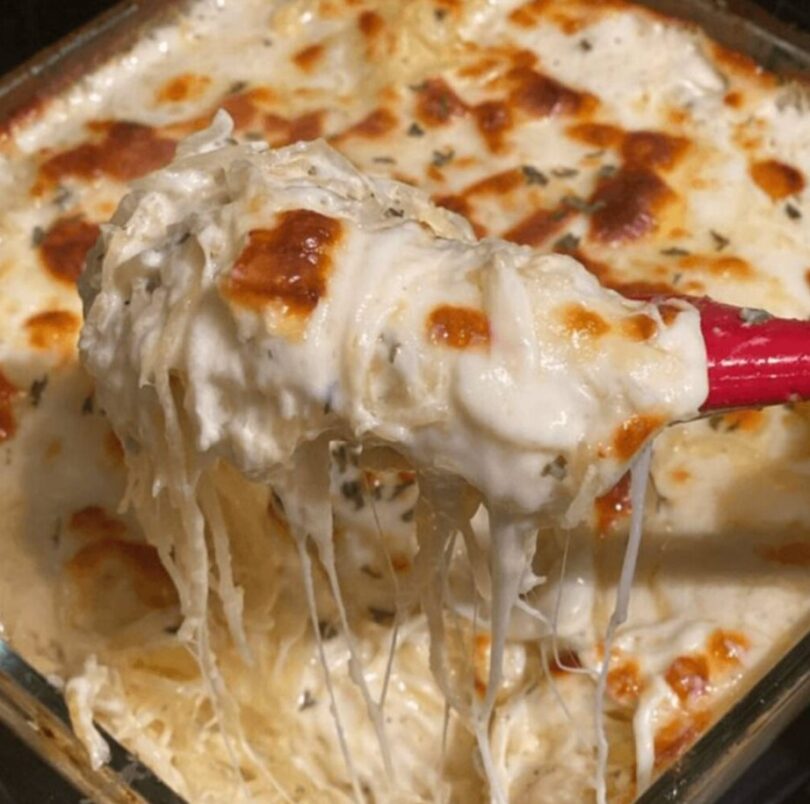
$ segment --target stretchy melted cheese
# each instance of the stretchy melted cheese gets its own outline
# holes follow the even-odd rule
[[[415,521],[424,588],[418,591],[431,627],[432,670],[449,703],[472,722],[494,798],[504,799],[487,736],[490,715],[501,688],[506,633],[516,600],[542,582],[531,569],[539,526],[577,525],[597,495],[614,485],[645,440],[666,423],[693,416],[707,395],[705,357],[697,312],[685,304],[670,304],[666,323],[656,306],[623,300],[567,256],[543,256],[501,240],[474,241],[466,223],[406,185],[364,177],[324,144],[300,145],[271,153],[258,146],[226,145],[232,122],[224,115],[181,147],[179,160],[139,183],[104,230],[82,281],[87,312],[80,348],[96,383],[96,392],[128,454],[130,498],[179,589],[185,632],[216,685],[215,657],[208,654],[208,565],[218,566],[221,600],[232,635],[249,655],[241,618],[242,594],[230,578],[229,537],[218,509],[227,500],[238,505],[239,494],[216,487],[217,461],[229,463],[252,480],[270,483],[303,557],[311,540],[330,583],[351,655],[350,668],[376,728],[391,785],[395,783],[391,751],[384,729],[384,709],[371,695],[350,626],[336,570],[329,466],[332,443],[394,449],[420,475]],[[470,527],[479,494],[489,515],[488,579],[472,600],[492,648],[484,692],[450,677],[445,661],[443,549]],[[350,754],[343,746],[355,793],[359,791]],[[315,629],[320,617],[313,595],[309,603]],[[311,569],[305,561],[304,585],[311,588]]]
[[[160,511],[149,521],[149,471],[130,473],[134,442],[121,446],[75,350],[83,310],[75,285],[87,252],[133,180],[170,162],[181,139],[208,126],[220,107],[232,115],[236,140],[282,146],[322,137],[366,174],[410,183],[465,219],[475,233],[574,258],[607,286],[629,294],[697,294],[800,318],[810,315],[809,132],[806,91],[717,46],[698,30],[630,3],[575,0],[412,0],[201,0],[58,96],[38,99],[0,129],[0,616],[5,638],[56,683],[65,678],[77,728],[100,760],[104,752],[90,730],[91,714],[190,801],[343,801],[359,794],[385,801],[486,801],[485,776],[497,777],[511,802],[589,801],[604,758],[608,799],[627,802],[676,759],[762,675],[805,627],[810,609],[809,417],[805,405],[735,413],[663,429],[656,440],[644,509],[642,471],[624,477],[587,509],[593,486],[572,506],[576,475],[589,461],[557,449],[536,493],[552,495],[547,513],[583,522],[566,531],[540,530],[530,576],[509,618],[502,677],[486,735],[470,733],[490,685],[490,545],[494,528],[477,492],[463,499],[471,525],[453,540],[440,517],[419,561],[425,479],[380,446],[357,453],[350,439],[333,443],[328,463],[335,565],[352,644],[317,550],[302,551],[287,523],[294,507],[281,479],[249,481],[220,456],[239,445],[234,421],[210,433],[200,504],[210,527],[207,552],[176,541],[184,526]],[[447,314],[449,284],[424,311],[411,296],[399,330],[422,334],[423,363],[434,399],[501,346],[488,297],[461,281],[454,288],[488,319]],[[567,354],[589,389],[614,382],[606,370],[621,353],[638,357],[691,319],[670,308],[648,309],[632,344],[615,325],[632,313],[598,292],[592,303],[611,331],[596,339],[608,363]],[[460,420],[489,444],[540,431],[544,419],[506,415],[494,404]],[[644,526],[627,618],[605,650],[608,621],[628,598],[617,594],[631,509]],[[297,315],[275,318],[282,350],[332,302],[333,283],[293,294]],[[333,400],[316,374],[287,398],[331,429],[345,422],[347,398]],[[223,302],[240,326],[269,336],[255,310],[266,302],[245,272],[242,293]],[[180,454],[198,455],[200,432],[192,428],[160,463],[176,478]],[[365,377],[402,381],[401,344],[390,364],[376,351]],[[477,453],[453,467],[477,483],[496,455]],[[627,410],[657,415],[629,384],[611,389]],[[273,253],[275,220],[261,222],[252,254]],[[463,224],[432,212],[431,227],[453,226],[452,239],[470,240]],[[595,464],[604,484],[617,475],[622,464],[607,455]],[[351,221],[333,244],[331,277],[341,245],[360,237]],[[389,385],[370,385],[367,398],[390,409]],[[356,683],[360,665],[371,702],[385,698],[379,718]],[[119,507],[127,484],[142,516]],[[475,743],[489,746],[494,773],[485,771]],[[447,691],[471,692],[446,715]],[[183,626],[182,610],[203,612],[209,617]],[[121,413],[142,426],[144,413],[129,406]],[[386,773],[382,742],[390,747],[393,777]],[[526,491],[509,487],[507,511]],[[452,396],[454,420],[469,400]],[[487,414],[502,428],[499,435],[481,424]],[[217,657],[200,671],[195,655]],[[256,386],[252,375],[238,378],[240,388]],[[301,578],[311,564],[311,596]],[[177,379],[168,390],[185,400]],[[341,745],[331,709],[343,725]]]

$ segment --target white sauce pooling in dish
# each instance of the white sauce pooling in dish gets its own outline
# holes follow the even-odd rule
[[[506,640],[515,604],[543,582],[532,570],[539,526],[556,521],[573,527],[588,512],[596,496],[614,485],[643,444],[665,424],[694,416],[706,396],[705,356],[697,312],[686,303],[672,302],[677,313],[665,321],[656,305],[629,301],[603,288],[571,257],[540,254],[496,239],[475,240],[466,223],[405,184],[365,177],[323,143],[294,145],[274,152],[259,146],[228,144],[230,121],[222,114],[210,129],[186,141],[174,163],[137,183],[103,232],[81,283],[87,315],[79,346],[101,402],[127,451],[130,500],[177,587],[185,620],[180,635],[194,645],[226,734],[239,725],[218,670],[207,625],[210,593],[215,592],[234,641],[250,659],[242,627],[243,592],[232,580],[229,536],[221,510],[233,492],[218,485],[220,461],[234,465],[246,478],[270,484],[306,569],[307,597],[327,676],[308,549],[311,544],[327,578],[349,653],[348,672],[360,692],[394,783],[382,706],[366,676],[336,572],[329,458],[335,441],[365,445],[362,462],[417,471],[415,567],[422,580],[410,588],[410,605],[421,604],[431,632],[430,666],[448,701],[475,732],[494,798],[504,799],[489,743],[488,724],[502,686]],[[481,502],[489,513],[490,542],[471,593],[473,630],[486,626],[490,636],[488,670],[477,686],[451,672],[443,626],[450,603],[447,563],[458,539],[472,540],[471,520]],[[333,708],[356,795],[361,790],[334,697]]]

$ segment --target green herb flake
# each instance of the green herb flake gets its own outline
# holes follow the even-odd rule
[[[298,703],[298,711],[304,711],[313,707],[317,704],[317,701],[309,690],[307,688],[300,697]]]
[[[41,378],[37,379],[32,382],[29,391],[29,396],[32,407],[37,407],[40,403],[43,394],[48,384],[49,379],[47,375],[45,375]]]
[[[325,620],[319,620],[318,625],[318,629],[321,639],[325,641],[328,641],[334,638],[338,635],[338,629],[332,622]]]
[[[558,455],[555,459],[545,466],[542,472],[542,476],[550,476],[559,481],[563,481],[567,475],[567,459],[562,455]]]
[[[371,606],[368,609],[369,614],[375,623],[386,625],[392,623],[396,614],[392,611]]]
[[[523,165],[521,169],[525,182],[530,185],[535,185],[544,186],[548,184],[548,178],[543,172],[530,165]]]
[[[36,248],[44,241],[45,237],[45,230],[40,226],[35,226],[32,231],[31,236],[31,243],[32,247]]]
[[[605,206],[607,203],[601,200],[594,202],[590,202],[577,196],[569,195],[562,198],[562,203],[566,206],[586,214],[592,214]]]
[[[555,168],[550,171],[552,175],[557,178],[573,178],[579,174],[579,170],[574,168],[561,167],[559,168]]]
[[[564,252],[571,252],[576,250],[581,242],[579,237],[571,233],[566,233],[565,235],[556,240],[553,246],[553,251]]]
[[[455,158],[455,152],[453,148],[448,148],[443,151],[433,150],[432,163],[435,167],[443,167]]]
[[[712,229],[710,231],[710,235],[714,243],[716,251],[722,251],[725,247],[729,245],[730,241],[728,238],[723,235]]]
[[[744,307],[740,309],[739,316],[746,326],[752,326],[759,325],[773,319],[772,315],[763,309]]]

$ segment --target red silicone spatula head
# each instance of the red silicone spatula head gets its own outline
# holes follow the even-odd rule
[[[728,306],[705,298],[690,300],[700,311],[702,331],[707,349],[709,384],[709,393],[702,410],[707,411],[738,407],[755,407],[810,398],[810,321],[775,318],[760,310]]]

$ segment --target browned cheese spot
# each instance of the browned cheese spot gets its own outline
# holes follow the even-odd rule
[[[680,756],[691,745],[709,725],[711,717],[709,711],[701,710],[696,712],[687,714],[678,714],[657,731],[654,739],[655,767],[660,768],[669,764]]]
[[[739,665],[746,653],[750,648],[750,641],[746,635],[741,632],[721,629],[714,630],[708,640],[708,653],[711,660],[722,668]]]
[[[371,112],[364,118],[336,136],[334,140],[338,142],[351,137],[358,137],[370,139],[382,138],[397,126],[397,118],[392,112],[384,108],[380,108]]]
[[[556,654],[550,656],[548,668],[551,673],[556,676],[563,675],[582,668],[582,664],[579,656],[575,650],[571,648],[560,648]]]
[[[499,101],[488,101],[475,106],[472,111],[479,132],[490,150],[495,153],[502,151],[504,147],[505,136],[514,126],[512,112],[506,103]]]
[[[522,245],[527,245],[537,247],[543,244],[553,235],[560,231],[574,214],[573,210],[567,208],[563,209],[537,209],[501,235],[503,239]]]
[[[112,516],[101,506],[88,506],[73,513],[68,523],[70,529],[83,537],[88,539],[99,540],[122,537],[126,532],[126,525],[118,519]]]
[[[772,200],[777,201],[801,192],[805,186],[805,178],[799,169],[773,159],[753,163],[750,167],[750,174],[753,180]]]
[[[642,131],[631,132],[625,135],[621,148],[621,154],[627,164],[643,168],[668,170],[675,166],[685,153],[689,145],[689,141],[685,138],[654,131]]]
[[[448,305],[442,305],[433,309],[427,319],[426,325],[428,341],[436,345],[447,346],[458,349],[487,346],[490,340],[490,325],[487,317],[482,311],[471,308]]]
[[[34,348],[44,350],[56,349],[63,350],[73,345],[81,324],[79,317],[70,311],[62,310],[50,310],[30,317],[26,320],[24,325],[28,335],[29,344]]]
[[[643,688],[643,683],[638,662],[633,659],[623,659],[617,666],[610,669],[607,676],[607,690],[614,700],[626,706],[632,705],[637,699]]]
[[[279,222],[274,228],[253,230],[248,235],[247,244],[239,256],[225,285],[225,293],[233,300],[248,307],[259,308],[271,303],[282,303],[290,313],[306,316],[313,311],[326,291],[328,278],[332,265],[332,253],[342,234],[342,222],[310,210],[299,209],[281,213]]]
[[[677,484],[683,484],[688,482],[691,478],[691,473],[686,469],[681,467],[675,469],[670,472],[670,479]]]
[[[613,445],[617,459],[624,461],[629,460],[652,434],[663,425],[664,421],[660,416],[644,415],[636,414],[621,424],[614,434]]]
[[[91,181],[105,176],[123,182],[130,181],[165,165],[173,158],[176,146],[176,141],[162,137],[153,127],[132,122],[116,121],[106,121],[89,124],[92,130],[101,134],[101,140],[97,142],[87,142],[70,149],[49,156],[40,166],[38,179],[33,192],[39,194],[53,186],[67,176]]]
[[[600,183],[590,198],[590,202],[595,209],[590,218],[590,234],[597,240],[604,243],[619,243],[638,239],[657,228],[659,214],[664,206],[675,198],[675,194],[661,178],[645,168],[623,167],[616,174]]]
[[[624,137],[624,130],[610,124],[590,123],[586,122],[572,125],[567,128],[566,132],[571,138],[596,148],[615,148],[620,146]]]
[[[794,541],[775,546],[760,546],[757,551],[759,555],[768,561],[787,566],[795,566],[810,567],[810,542],[806,541]]]
[[[707,660],[701,655],[689,655],[676,658],[669,667],[665,674],[666,682],[682,702],[690,703],[703,695],[707,692],[709,683],[709,670]]]
[[[767,83],[774,83],[775,76],[767,73],[761,65],[749,55],[713,42],[711,46],[713,56],[719,66],[735,74],[751,79],[763,80]]]
[[[113,584],[119,583],[125,576],[131,584],[134,592],[142,604],[153,609],[165,608],[177,604],[177,595],[173,584],[161,563],[156,550],[149,545],[114,539],[106,539],[101,541],[94,541],[80,550],[67,564],[66,568],[71,577],[83,588],[102,583],[107,579]]]
[[[10,382],[0,369],[0,442],[10,439],[16,431],[16,420],[12,406],[15,399],[20,393],[19,389]]]
[[[298,68],[305,72],[312,72],[317,66],[324,54],[324,47],[322,43],[317,43],[299,50],[293,57],[293,61]]]
[[[70,284],[74,284],[82,272],[87,254],[98,238],[100,231],[99,226],[78,216],[58,218],[46,232],[38,247],[40,260],[49,273],[57,279]]]
[[[510,12],[508,20],[519,27],[529,28],[533,28],[537,23],[549,4],[550,0],[531,0]]]
[[[290,119],[271,113],[264,115],[263,120],[263,127],[268,143],[275,147],[291,144],[300,141],[311,141],[323,135],[323,111],[312,111]]]
[[[211,84],[211,78],[207,76],[193,73],[183,73],[168,80],[157,90],[155,99],[158,104],[173,104],[197,99],[202,96]]]
[[[255,124],[261,107],[269,105],[275,98],[274,93],[268,87],[256,87],[247,91],[235,93],[226,96],[219,105],[233,118],[235,130],[240,131],[248,129]],[[205,126],[216,110],[213,111],[203,118]]]
[[[672,325],[683,310],[675,305],[664,303],[657,306],[664,324],[668,326]]]
[[[611,329],[610,324],[596,312],[578,303],[566,305],[562,312],[562,318],[566,331],[572,336],[589,339],[597,339],[607,334]]]
[[[486,177],[477,181],[471,185],[462,192],[463,196],[468,197],[486,195],[504,195],[525,184],[522,171],[517,169],[510,169]]]
[[[358,17],[358,28],[365,37],[373,38],[383,30],[384,26],[384,21],[379,14],[371,10],[367,10],[360,13]]]
[[[680,258],[679,263],[680,267],[705,271],[719,278],[739,281],[752,278],[755,274],[753,267],[742,258],[731,255],[716,256],[712,255],[692,254]]]
[[[586,111],[595,106],[596,100],[591,96],[574,90],[547,76],[542,74],[527,66],[517,66],[510,70],[507,76],[513,87],[510,93],[511,102],[528,114],[535,117],[544,117],[560,115],[571,115]]]
[[[425,81],[417,90],[416,115],[420,122],[428,126],[441,126],[449,123],[452,118],[465,115],[468,107],[442,78],[432,78]]]
[[[594,504],[596,519],[596,529],[599,536],[604,538],[618,521],[629,516],[632,509],[629,491],[631,475],[628,471],[611,490],[596,499]]]
[[[658,327],[654,319],[647,315],[639,313],[625,318],[621,323],[622,332],[629,338],[636,341],[645,341],[650,339],[657,333]]]
[[[474,688],[476,693],[479,698],[483,698],[486,694],[489,677],[489,665],[491,649],[491,637],[487,634],[477,634],[474,639],[473,657],[474,673]]]
[[[603,286],[616,291],[631,298],[636,297],[645,297],[676,293],[675,289],[670,284],[663,282],[637,281],[625,281],[618,278],[613,267],[606,262],[595,259],[582,250],[577,248],[566,252],[576,259],[592,274],[596,277]]]
[[[754,433],[762,429],[766,422],[765,414],[762,410],[754,409],[741,410],[733,411],[723,415],[723,429],[730,431],[739,430],[745,432]]]

